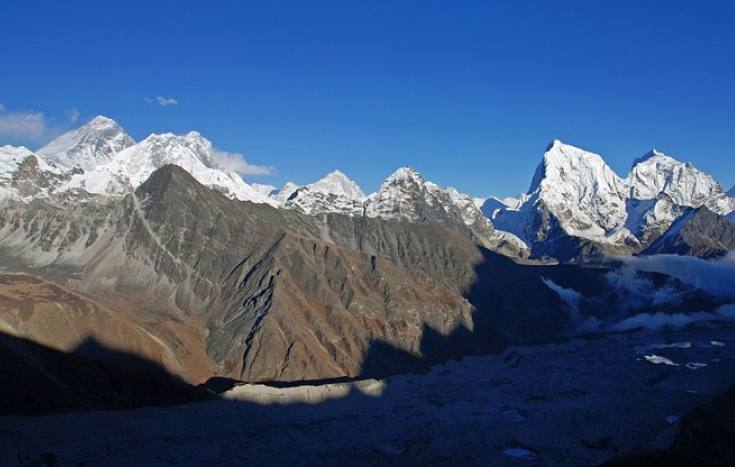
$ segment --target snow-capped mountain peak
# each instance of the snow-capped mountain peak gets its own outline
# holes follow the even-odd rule
[[[403,166],[390,175],[383,183],[383,185],[388,185],[404,183],[408,183],[423,184],[424,180],[420,173],[414,169],[408,166]]]
[[[89,170],[99,165],[111,161],[117,153],[135,144],[134,140],[112,119],[102,116],[97,116],[81,127],[63,134],[52,141],[37,151],[38,156],[49,162],[65,169],[70,169],[78,167],[84,170]]]
[[[489,198],[483,206],[484,213],[492,219],[497,228],[515,233],[530,243],[552,245],[560,234],[621,248],[619,251],[635,251],[666,230],[687,207],[697,208],[703,206],[719,214],[725,215],[735,210],[735,199],[725,196],[721,187],[711,176],[700,171],[690,163],[683,163],[654,148],[636,159],[628,176],[623,180],[597,154],[554,140],[547,148],[535,174],[527,197],[514,208],[499,199]]]
[[[568,233],[572,233],[587,238],[597,238],[607,236],[611,230],[618,228],[624,223],[626,216],[625,208],[626,186],[624,182],[605,162],[600,155],[554,140],[545,153],[542,161],[537,170],[530,191],[536,192],[547,208],[561,220]]]
[[[615,189],[621,182],[620,177],[607,165],[600,155],[562,142],[555,138],[547,147],[541,163],[538,167],[529,192],[536,191],[543,182],[545,188],[552,188],[560,182],[571,182],[576,177],[578,182],[589,181],[595,179],[603,181],[605,185],[612,185]]]
[[[385,180],[378,191],[367,198],[365,202],[365,216],[419,222],[439,222],[454,228],[468,230],[482,242],[488,246],[511,250],[516,254],[527,249],[525,243],[512,234],[496,231],[489,219],[484,216],[476,204],[476,200],[452,187],[442,187],[435,183],[423,179],[419,172],[409,167],[401,167]]]
[[[306,186],[312,191],[318,191],[324,193],[331,193],[343,195],[349,199],[360,200],[364,199],[365,195],[356,183],[339,170],[335,170],[316,182]]]
[[[642,163],[650,159],[660,157],[669,157],[662,152],[657,150],[656,148],[653,148],[640,157],[635,159],[631,167],[635,167],[637,164]]]
[[[285,185],[283,189],[273,197],[282,207],[296,209],[307,214],[316,215],[322,215],[330,213],[338,213],[352,215],[362,215],[364,194],[357,184],[340,171],[335,170],[316,182],[301,187],[290,182]]]
[[[184,135],[176,135],[172,133],[152,134],[140,142],[126,148],[119,152],[107,163],[99,165],[84,173],[73,175],[68,185],[68,189],[78,188],[91,193],[110,195],[123,195],[140,185],[156,170],[170,163],[183,168],[202,184],[217,189],[230,197],[259,203],[276,204],[272,199],[256,190],[242,180],[240,176],[219,166],[216,160],[214,147],[211,142],[195,130]]]
[[[630,173],[625,181],[629,185],[630,197],[637,199],[654,199],[664,194],[670,197],[673,203],[681,206],[694,207],[699,207],[710,199],[723,193],[721,186],[709,175],[699,170],[690,163],[681,162],[663,153],[653,150],[635,161]]]

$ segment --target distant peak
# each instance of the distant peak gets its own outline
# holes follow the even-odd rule
[[[288,192],[293,191],[301,187],[297,184],[291,181],[289,181],[285,183],[281,189],[282,192]]]
[[[84,126],[108,126],[112,125],[119,126],[116,121],[108,117],[101,115],[97,115]]]
[[[545,153],[556,152],[564,154],[579,154],[581,155],[588,154],[592,155],[593,153],[582,148],[571,144],[565,143],[558,139],[554,139],[546,146]]]
[[[328,193],[333,193],[342,194],[353,199],[360,199],[364,198],[364,194],[356,183],[339,170],[334,170],[318,181],[306,186],[311,190]]]
[[[632,165],[634,167],[639,164],[651,159],[659,157],[670,157],[665,154],[661,152],[654,148],[653,148],[639,158],[635,159]]]
[[[562,141],[556,138],[555,138],[548,144],[545,150],[545,151],[549,151],[554,148],[557,147],[559,147],[563,145]]]
[[[403,166],[395,171],[387,180],[413,180],[423,182],[423,179],[419,172],[411,167],[407,166]]]
[[[324,179],[332,179],[336,178],[343,179],[350,179],[344,173],[337,169],[325,175]]]

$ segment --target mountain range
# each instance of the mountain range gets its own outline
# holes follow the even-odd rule
[[[490,249],[525,261],[560,262],[581,261],[602,256],[673,252],[700,255],[719,255],[729,250],[733,242],[728,229],[735,207],[733,189],[727,194],[714,178],[693,166],[654,150],[635,160],[628,175],[620,177],[597,154],[554,140],[545,151],[527,192],[516,198],[473,198],[451,187],[442,187],[425,179],[411,167],[401,167],[387,178],[376,193],[366,195],[356,183],[337,169],[312,184],[299,186],[289,181],[280,191],[269,185],[247,184],[239,175],[224,168],[217,162],[217,152],[211,142],[195,131],[180,136],[169,133],[151,135],[137,143],[113,120],[99,115],[80,128],[62,135],[34,153],[23,147],[4,146],[0,148],[0,200],[30,201],[34,199],[52,200],[63,203],[72,200],[99,198],[117,199],[136,189],[157,169],[169,164],[177,165],[191,174],[195,180],[232,198],[259,203],[318,217],[333,214],[414,222],[436,222],[460,232]],[[693,217],[692,210],[706,211],[723,226],[704,236],[697,235],[684,242],[671,240],[681,229],[681,223]],[[707,241],[706,236],[719,238],[716,242]],[[696,243],[685,250],[680,245]]]
[[[99,117],[36,151],[4,145],[0,151],[0,365],[5,378],[21,378],[2,393],[6,411],[46,411],[80,406],[127,406],[164,400],[190,400],[191,395],[170,393],[215,381],[297,385],[370,378],[420,371],[450,359],[497,352],[515,345],[545,344],[589,333],[605,333],[645,324],[654,308],[658,319],[727,320],[731,295],[719,291],[716,280],[709,288],[683,274],[685,267],[634,269],[634,261],[671,259],[660,252],[711,258],[735,249],[735,228],[730,219],[732,202],[713,178],[656,151],[635,162],[631,175],[621,179],[596,155],[554,140],[546,151],[528,192],[514,199],[477,199],[426,180],[414,169],[402,166],[387,178],[376,192],[368,195],[339,170],[308,186],[289,183],[282,189],[247,183],[219,163],[216,148],[198,133],[152,135],[137,143],[110,119]],[[677,256],[699,269],[708,261]],[[186,384],[172,385],[168,374]]]

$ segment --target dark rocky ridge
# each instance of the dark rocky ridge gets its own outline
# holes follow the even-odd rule
[[[710,211],[705,207],[695,209],[689,209],[671,226],[669,230],[650,245],[643,253],[648,254],[660,254],[664,253],[695,256],[706,258],[720,256],[735,250],[735,223],[731,222],[725,217]]]

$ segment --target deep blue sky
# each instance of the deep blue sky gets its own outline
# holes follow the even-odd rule
[[[511,195],[526,190],[546,144],[555,137],[601,154],[623,176],[633,159],[654,146],[714,174],[728,190],[735,180],[735,1],[528,2],[379,1],[291,2],[155,2],[4,1],[0,3],[0,102],[8,112],[43,112],[48,129],[40,137],[4,137],[5,142],[34,144],[58,131],[72,126],[64,111],[73,107],[80,111],[80,122],[100,113],[114,118],[138,140],[153,132],[199,130],[221,149],[244,153],[250,163],[275,166],[278,174],[250,180],[279,185],[289,178],[303,184],[338,167],[370,192],[399,165],[411,165],[439,184],[450,184],[473,195]],[[158,96],[176,99],[179,104],[164,107],[143,99]]]

